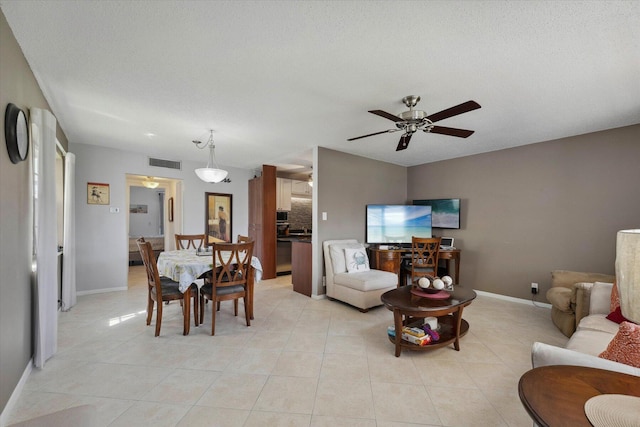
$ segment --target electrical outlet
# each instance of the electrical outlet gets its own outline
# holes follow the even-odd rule
[[[538,283],[532,282],[531,285],[531,293],[535,295],[536,294],[538,294]]]

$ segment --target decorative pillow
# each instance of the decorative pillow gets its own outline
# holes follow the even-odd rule
[[[329,249],[332,267],[334,274],[345,273],[347,270],[345,262],[345,249],[350,248],[356,249],[360,249],[364,250],[362,243],[352,242],[354,243],[337,243],[329,245]]]
[[[620,300],[616,281],[614,281],[613,284],[611,295],[610,311],[613,312],[620,307]]]
[[[609,344],[606,350],[599,355],[599,357],[639,368],[640,368],[640,326],[629,322],[623,321],[620,325],[618,332]]]
[[[621,308],[619,305],[617,308],[608,315],[605,317],[609,320],[619,324],[623,322],[629,322],[629,320],[624,317],[621,312]]]
[[[353,248],[345,248],[345,259],[347,271],[349,273],[364,271],[370,271],[369,261],[364,247],[355,249]]]

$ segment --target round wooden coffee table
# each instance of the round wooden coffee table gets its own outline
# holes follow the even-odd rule
[[[443,347],[453,343],[455,350],[460,351],[459,338],[468,333],[469,325],[462,317],[463,308],[469,305],[476,297],[476,293],[472,290],[456,285],[451,293],[451,297],[447,299],[432,299],[411,294],[411,286],[403,286],[386,292],[381,296],[381,300],[386,307],[393,312],[394,317],[395,337],[388,337],[395,345],[395,356],[399,357],[403,348],[412,350],[423,351]],[[401,332],[403,326],[414,323],[418,319],[422,319],[428,317],[438,317],[439,332],[440,340],[422,346],[403,340]]]
[[[587,367],[560,365],[554,365],[535,368],[525,373],[520,379],[518,389],[521,402],[532,419],[540,426],[569,426],[573,427],[586,426],[592,426],[585,413],[585,404],[590,398],[603,394],[620,394],[634,396],[640,396],[640,377],[611,371]]]

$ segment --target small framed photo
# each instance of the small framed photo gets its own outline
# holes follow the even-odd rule
[[[174,199],[175,198],[171,197],[168,200],[168,220],[169,222],[173,222],[174,220]]]
[[[109,184],[101,183],[87,182],[87,203],[95,205],[109,205],[110,201],[109,190]]]

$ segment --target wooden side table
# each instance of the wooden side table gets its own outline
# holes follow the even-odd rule
[[[400,277],[400,273],[402,258],[403,250],[390,250],[370,249],[373,256],[373,268],[394,273]]]
[[[595,396],[603,394],[620,394],[634,396],[640,396],[640,377],[611,371],[587,367],[560,365],[537,367],[525,373],[520,379],[518,389],[521,401],[531,418],[540,426],[551,426],[592,427],[586,415],[584,408],[586,401]]]
[[[372,264],[372,268],[392,272],[398,275],[401,283],[404,276],[401,271],[402,259],[403,254],[412,252],[411,250],[401,249],[384,249],[370,248]],[[461,249],[455,249],[451,250],[443,250],[439,251],[438,260],[445,260],[447,270],[451,275],[451,268],[450,263],[453,259],[455,263],[455,269],[452,277],[455,284],[459,284],[460,257],[461,253]]]
[[[460,261],[461,249],[453,249],[451,250],[439,250],[438,260],[444,260],[446,264],[447,273],[453,276],[454,284],[459,284],[459,277]],[[455,267],[454,274],[451,274],[451,269],[450,263],[452,259],[455,263]]]

